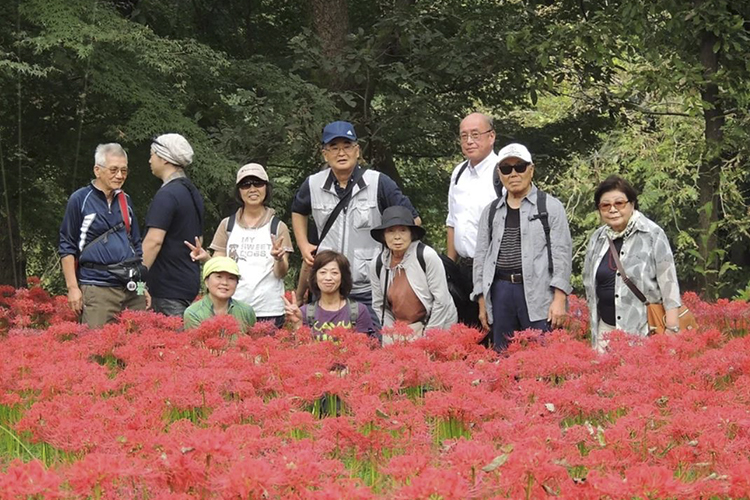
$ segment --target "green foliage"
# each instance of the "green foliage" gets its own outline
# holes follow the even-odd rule
[[[159,184],[146,167],[151,136],[172,131],[186,135],[197,153],[189,173],[207,200],[206,240],[234,206],[232,191],[236,168],[250,160],[263,163],[274,181],[274,208],[288,222],[290,201],[303,178],[321,167],[319,136],[322,124],[334,119],[349,119],[357,125],[365,162],[395,177],[420,211],[432,246],[443,248],[448,176],[461,157],[455,136],[460,118],[470,110],[482,109],[496,116],[497,147],[515,140],[529,145],[537,163],[537,182],[566,203],[574,239],[575,268],[579,270],[589,233],[600,223],[591,202],[595,185],[610,173],[619,172],[637,185],[642,211],[666,229],[675,250],[681,280],[691,289],[715,280],[724,292],[747,282],[749,220],[747,211],[750,114],[749,4],[741,0],[707,0],[703,2],[620,0],[602,4],[573,0],[512,2],[441,0],[372,0],[348,5],[348,34],[339,55],[327,56],[307,2],[226,0],[110,2],[94,0],[18,0],[0,5],[0,119],[0,164],[3,168],[5,198],[0,201],[0,256],[8,262],[10,235],[21,248],[27,274],[38,274],[62,291],[56,249],[58,225],[68,196],[91,178],[92,152],[99,142],[119,141],[129,149],[131,173],[126,185],[141,221]],[[706,114],[718,109],[723,124],[719,141],[706,141]],[[699,47],[708,40],[719,58],[716,69],[706,68]],[[1,265],[0,277],[7,282],[9,266]],[[699,213],[711,201],[710,218]],[[716,96],[706,92],[715,83]]]

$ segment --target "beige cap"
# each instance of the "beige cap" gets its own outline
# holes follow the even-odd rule
[[[257,163],[250,163],[243,166],[238,170],[236,178],[236,184],[239,184],[242,179],[249,176],[253,176],[258,178],[266,182],[270,182],[268,176],[263,166]]]

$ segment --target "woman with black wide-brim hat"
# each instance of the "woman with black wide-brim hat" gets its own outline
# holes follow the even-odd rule
[[[383,212],[381,225],[371,230],[372,237],[384,245],[384,251],[372,262],[370,273],[372,285],[373,308],[381,319],[383,326],[393,325],[397,321],[406,322],[415,333],[410,338],[422,337],[424,331],[433,328],[447,329],[457,321],[457,312],[450,294],[442,261],[436,251],[420,241],[425,236],[425,231],[422,227],[415,225],[410,211],[402,206],[391,206]],[[383,344],[392,342],[388,335],[383,335]]]

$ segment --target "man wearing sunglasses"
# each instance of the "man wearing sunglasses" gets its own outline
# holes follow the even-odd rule
[[[465,160],[454,168],[449,186],[448,198],[448,213],[446,221],[447,233],[447,256],[458,264],[460,276],[465,283],[467,288],[471,288],[473,262],[475,254],[478,225],[482,210],[498,196],[493,185],[493,172],[498,158],[494,151],[495,133],[492,118],[483,114],[475,112],[468,115],[461,121],[459,131],[459,141]],[[479,327],[478,310],[474,302],[464,301],[464,304],[457,304],[460,322],[475,327]]]
[[[489,204],[483,211],[479,224],[476,255],[474,262],[474,290],[472,296],[479,302],[479,318],[484,328],[491,328],[495,350],[504,351],[514,332],[531,328],[545,331],[562,327],[566,314],[566,297],[571,292],[572,244],[566,212],[560,201],[538,189],[533,183],[534,166],[531,155],[526,147],[520,144],[510,144],[498,152],[497,170],[507,194]]]
[[[365,169],[358,164],[361,154],[353,124],[338,120],[325,126],[322,137],[322,155],[329,168],[309,176],[300,187],[292,204],[292,225],[295,238],[307,265],[312,266],[316,250],[333,250],[344,254],[350,262],[352,275],[352,285],[351,298],[366,305],[378,331],[380,324],[378,316],[372,308],[371,286],[369,276],[370,263],[382,246],[371,237],[370,230],[380,225],[382,211],[391,206],[400,205],[409,209],[414,217],[415,224],[420,225],[421,219],[410,201],[391,178],[373,169]],[[319,244],[315,246],[308,241],[308,216],[313,218],[317,229]]]
[[[194,152],[187,140],[180,134],[170,133],[154,138],[151,144],[150,164],[153,175],[163,182],[152,201],[146,217],[147,232],[143,242],[144,263],[149,269],[147,281],[153,310],[169,316],[181,316],[200,291],[200,263],[192,260],[184,241],[194,242],[197,237],[201,241],[203,230],[204,202],[200,193],[186,175],[185,168],[192,163]]]

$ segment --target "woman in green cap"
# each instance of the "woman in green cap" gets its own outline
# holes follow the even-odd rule
[[[256,317],[252,307],[240,301],[232,300],[232,296],[236,290],[240,274],[239,267],[233,259],[225,256],[221,256],[212,258],[204,264],[202,276],[208,292],[200,301],[195,302],[184,311],[184,329],[196,328],[204,321],[217,315],[226,314],[234,317],[242,326],[243,330],[255,324]]]

